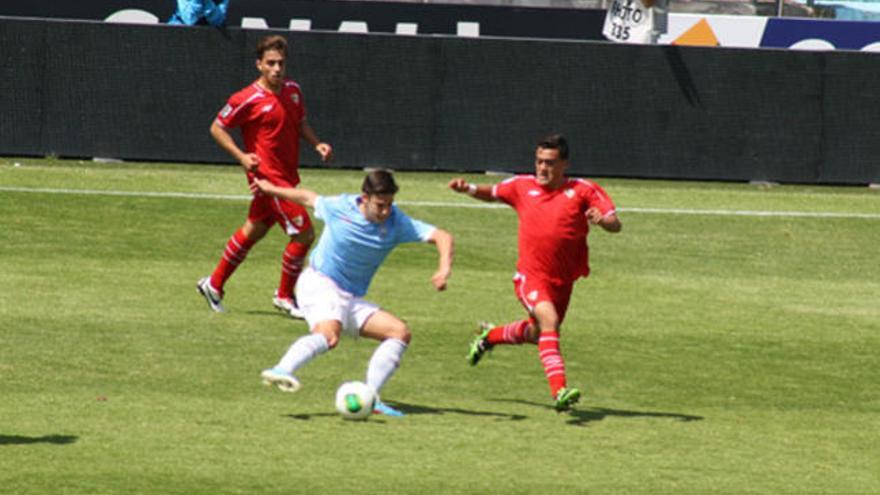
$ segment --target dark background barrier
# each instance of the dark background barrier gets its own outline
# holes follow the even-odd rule
[[[282,32],[292,43],[290,73],[303,85],[312,126],[337,149],[337,167],[387,166],[399,169],[530,171],[535,137],[552,130],[566,133],[573,143],[573,172],[578,175],[857,184],[880,181],[880,92],[880,58],[876,54],[616,45],[603,43]],[[0,154],[27,155],[98,156],[140,160],[229,162],[207,134],[208,125],[230,94],[256,78],[252,48],[266,31],[0,19]],[[305,165],[316,164],[316,155],[308,150],[303,157]]]

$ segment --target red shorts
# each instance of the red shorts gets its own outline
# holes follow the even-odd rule
[[[252,199],[248,214],[248,220],[266,224],[270,226],[277,222],[289,237],[311,229],[311,220],[305,207],[291,201],[260,194]]]
[[[553,304],[559,317],[559,325],[563,322],[570,300],[574,284],[573,282],[557,283],[546,281],[532,276],[528,277],[521,273],[516,273],[513,279],[514,287],[517,298],[529,313],[533,316],[535,306],[540,302],[549,302]]]

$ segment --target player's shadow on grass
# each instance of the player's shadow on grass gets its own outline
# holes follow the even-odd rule
[[[404,418],[410,415],[414,415],[433,414],[437,415],[448,414],[456,414],[472,416],[478,416],[493,417],[498,420],[517,421],[527,419],[526,415],[502,413],[489,411],[478,411],[456,408],[431,407],[394,401],[387,401],[387,404],[398,409],[405,414]],[[287,417],[298,420],[310,420],[314,418],[325,417],[338,417],[338,414],[330,412],[322,412],[320,413],[311,413],[289,414]],[[371,421],[378,418],[382,418],[382,415],[372,415]],[[390,418],[395,420],[399,418]]]
[[[21,445],[45,443],[52,444],[61,445],[74,443],[78,440],[78,436],[66,435],[48,435],[37,437],[17,435],[6,435],[0,434],[0,446],[5,445]]]
[[[527,419],[527,415],[515,414],[487,411],[479,411],[457,408],[434,407],[398,402],[389,402],[390,404],[399,409],[406,414],[411,414],[415,415],[422,414],[435,414],[439,415],[446,414],[456,414],[472,416],[479,416],[494,417],[500,420],[519,421]]]
[[[293,322],[304,322],[304,320],[298,319],[294,319],[284,313],[277,310],[248,310],[244,313],[253,316],[270,317],[287,319]]]
[[[586,408],[580,407],[561,414],[570,416],[566,423],[578,426],[584,426],[590,423],[604,420],[607,417],[637,418],[641,417],[652,418],[666,418],[682,422],[699,421],[705,419],[701,416],[691,415],[676,413],[641,411],[618,410],[599,407]],[[543,408],[553,410],[553,406],[541,403],[512,399],[490,399],[499,402],[514,402]]]

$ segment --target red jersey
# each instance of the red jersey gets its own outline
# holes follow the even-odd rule
[[[523,175],[511,178],[493,186],[492,196],[510,205],[516,210],[519,219],[517,271],[526,275],[557,283],[571,282],[580,277],[588,276],[589,270],[587,238],[589,227],[586,211],[592,207],[597,207],[604,216],[615,212],[615,207],[610,197],[597,183],[582,179],[569,179],[558,189],[552,190],[538,184],[534,175]]]
[[[291,79],[284,79],[280,93],[276,94],[263,88],[256,82],[232,95],[216,117],[218,124],[227,129],[240,127],[244,144],[245,152],[256,153],[259,158],[258,175],[279,186],[294,187],[299,183],[298,167],[300,134],[300,128],[306,114],[302,92],[298,84]]]

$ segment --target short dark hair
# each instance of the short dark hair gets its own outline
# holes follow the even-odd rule
[[[281,53],[286,59],[287,55],[288,42],[283,36],[277,35],[271,35],[263,38],[258,42],[256,49],[256,55],[258,60],[262,60],[263,56],[266,51],[275,50]]]
[[[384,169],[377,169],[369,172],[364,179],[362,186],[362,192],[368,195],[392,195],[397,193],[398,187],[395,182],[391,171]]]
[[[552,134],[541,138],[537,143],[537,148],[551,149],[555,149],[559,151],[559,157],[564,160],[567,160],[569,156],[569,146],[566,138],[560,134]]]

